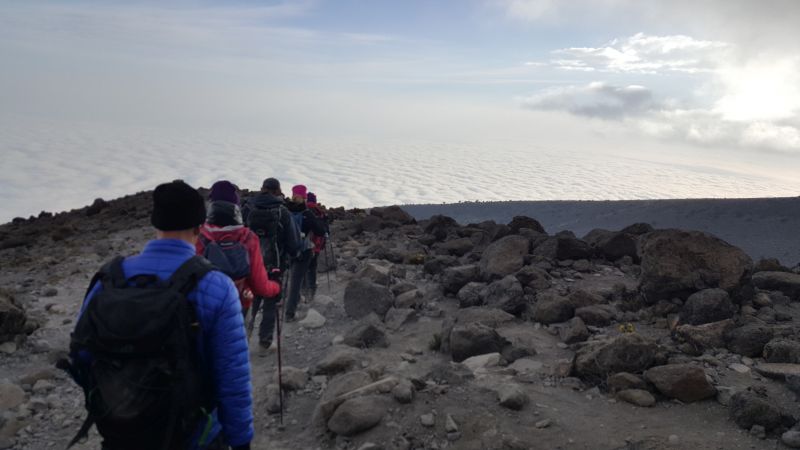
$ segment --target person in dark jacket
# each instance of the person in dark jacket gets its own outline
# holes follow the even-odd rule
[[[325,209],[323,205],[318,203],[316,194],[308,191],[306,204],[308,209],[318,218],[326,233],[319,235],[314,235],[312,239],[314,246],[312,250],[311,259],[306,276],[304,285],[308,290],[309,295],[312,300],[315,296],[317,288],[317,276],[319,255],[325,250],[327,240],[330,234],[330,227],[328,218],[325,213]]]
[[[300,238],[289,211],[285,205],[285,199],[282,192],[280,182],[274,178],[266,178],[263,183],[260,194],[244,203],[241,209],[244,223],[260,237],[265,268],[272,278],[281,278],[290,266],[290,259],[297,255],[300,245]],[[282,294],[276,297],[256,299],[256,303],[261,305],[262,318],[259,327],[259,356],[268,356],[273,340],[276,309],[282,298]],[[259,312],[254,310],[253,315]]]
[[[323,236],[327,231],[322,221],[306,206],[307,196],[307,188],[303,185],[297,185],[292,188],[292,199],[286,203],[300,232],[301,240],[301,250],[297,257],[293,260],[289,282],[288,295],[286,306],[286,321],[295,321],[295,316],[300,297],[300,290],[312,260],[314,245],[314,236]]]
[[[280,292],[280,284],[269,279],[264,265],[260,247],[259,238],[248,228],[243,225],[236,186],[229,181],[223,180],[213,184],[210,191],[206,222],[201,228],[201,234],[196,244],[197,254],[204,255],[207,244],[211,242],[238,242],[247,252],[247,260],[250,269],[247,277],[233,280],[239,292],[244,316],[251,305],[254,295],[265,298],[276,298]]]
[[[189,445],[190,449],[215,450],[231,447],[235,450],[249,450],[254,431],[252,409],[252,396],[248,350],[238,292],[230,278],[224,274],[215,270],[209,272],[199,280],[195,288],[186,295],[187,300],[194,305],[198,321],[202,330],[194,349],[202,367],[210,379],[215,409],[197,425],[197,430]],[[154,206],[151,221],[156,230],[156,239],[149,242],[140,254],[125,258],[121,265],[126,279],[139,275],[153,275],[165,282],[184,263],[195,255],[195,244],[205,217],[205,202],[197,191],[181,181],[158,185],[153,194]],[[71,355],[73,365],[87,368],[92,362],[92,354],[80,353]],[[87,295],[80,312],[81,316],[103,286],[98,282]]]

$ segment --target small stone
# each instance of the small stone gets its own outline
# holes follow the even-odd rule
[[[453,442],[459,440],[462,436],[460,432],[451,432],[447,433],[447,440],[451,442]]]
[[[48,287],[43,291],[42,295],[45,297],[53,297],[58,295],[58,291],[56,288],[52,287]]]
[[[764,426],[760,425],[753,425],[753,426],[750,430],[750,434],[760,439],[765,439],[766,437],[766,430]]]
[[[17,345],[13,342],[9,341],[2,344],[0,344],[0,353],[8,355],[15,353],[17,349]]]
[[[299,325],[305,328],[313,329],[320,328],[324,326],[326,322],[326,318],[321,314],[312,308],[313,309],[309,309],[306,315],[303,319],[298,322]]]
[[[26,396],[24,390],[18,386],[6,380],[0,380],[0,411],[6,411],[15,408],[24,402]]]
[[[538,429],[542,429],[547,428],[551,426],[552,422],[550,419],[545,419],[535,423],[535,427]]]
[[[33,386],[32,391],[37,394],[41,394],[49,391],[55,388],[55,386],[52,382],[45,380],[37,380]]]
[[[781,440],[785,446],[792,448],[800,448],[800,431],[794,430],[789,430],[782,434]]]
[[[411,382],[407,380],[401,380],[397,385],[393,387],[391,392],[394,399],[399,403],[404,404],[408,404],[412,402],[414,397],[414,390],[413,386]]]
[[[745,374],[750,373],[751,369],[746,365],[738,363],[734,363],[729,365],[729,368],[734,371],[741,374]]]
[[[502,384],[497,390],[498,398],[500,405],[513,410],[520,410],[528,403],[529,399],[527,395],[521,387],[521,386],[514,384]]]
[[[679,445],[680,441],[680,439],[678,435],[673,434],[668,437],[668,441],[670,445],[675,446]]]
[[[434,426],[435,424],[435,418],[433,414],[431,413],[427,413],[429,414],[424,414],[420,416],[420,423],[424,426],[429,428]]]
[[[655,405],[656,401],[652,394],[647,391],[639,389],[627,389],[621,391],[617,394],[618,398],[626,402],[637,406],[646,407],[651,407]]]
[[[455,433],[459,431],[458,425],[450,414],[447,414],[446,417],[445,426],[445,430],[449,433]]]
[[[413,355],[406,353],[401,353],[400,356],[402,360],[411,363],[416,363],[417,360],[416,359]]]

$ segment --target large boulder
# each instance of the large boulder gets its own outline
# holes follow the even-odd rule
[[[581,318],[586,324],[594,326],[603,327],[610,325],[615,317],[615,312],[613,307],[608,305],[591,305],[582,307],[576,308],[575,312],[575,316]]]
[[[515,273],[523,267],[525,262],[524,257],[529,253],[529,240],[525,237],[518,235],[509,235],[489,245],[482,255],[480,262],[480,270],[482,275],[488,278],[497,277],[503,277]]]
[[[472,251],[475,246],[475,244],[471,238],[467,237],[463,237],[457,239],[449,240],[437,246],[438,249],[450,255],[459,256],[463,256]]]
[[[358,397],[344,401],[336,410],[328,422],[328,428],[337,435],[346,436],[352,436],[372,428],[378,424],[386,413],[388,406],[385,398],[378,395],[371,395],[369,396]]]
[[[704,232],[669,229],[656,231],[643,236],[640,242],[641,270],[640,289],[650,303],[663,299],[669,300],[676,297],[684,299],[698,290],[713,288],[720,288],[732,294],[737,293],[750,279],[752,268],[752,260],[743,251],[712,235]]]
[[[535,290],[544,290],[549,288],[552,286],[551,277],[546,270],[530,265],[524,267],[515,274],[517,278],[524,286],[529,287]]]
[[[14,335],[23,334],[26,330],[26,326],[27,318],[24,310],[15,303],[13,296],[7,294],[3,291],[0,291],[0,343],[12,339]]]
[[[366,280],[357,279],[350,282],[347,286],[344,293],[344,305],[345,311],[349,317],[358,319],[374,313],[383,318],[388,310],[393,306],[394,300],[394,296],[388,287],[376,284]]]
[[[389,346],[387,339],[386,334],[376,322],[377,320],[368,320],[358,324],[348,331],[344,337],[343,343],[351,347],[364,348],[380,347],[385,348]]]
[[[334,375],[340,373],[349,371],[356,366],[361,358],[361,354],[354,349],[347,347],[333,347],[322,359],[318,361],[312,372],[316,375]]]
[[[485,283],[475,282],[469,282],[458,291],[457,297],[459,301],[459,307],[464,308],[478,306],[482,305],[484,301],[480,294],[487,285]]]
[[[536,246],[533,251],[533,255],[555,260],[572,260],[591,259],[593,255],[593,251],[589,244],[575,237],[563,233],[558,235],[548,238]]]
[[[524,296],[524,292],[522,286],[515,276],[509,275],[499,280],[498,280],[484,287],[480,292],[481,303],[492,307],[497,308],[514,315],[519,315],[525,310],[527,301]]]
[[[434,275],[441,274],[448,268],[458,264],[458,260],[456,257],[447,255],[441,255],[426,259],[423,264],[423,269],[427,274]]]
[[[373,208],[370,210],[370,214],[381,218],[386,221],[398,223],[402,225],[415,224],[416,220],[408,213],[399,206],[394,205],[382,208]]]
[[[563,322],[571,319],[574,315],[575,307],[572,301],[567,297],[561,296],[553,292],[546,292],[538,295],[533,309],[533,313],[532,317],[534,321],[545,324],[549,324]]]
[[[779,363],[800,364],[800,344],[799,342],[786,339],[774,339],[767,343],[763,350],[763,356],[766,361],[770,363]]]
[[[391,281],[391,275],[389,267],[374,263],[368,263],[356,274],[356,278],[367,280],[383,286],[388,286]]]
[[[645,378],[657,388],[659,392],[668,397],[677,399],[683,402],[693,402],[716,396],[716,390],[708,381],[705,371],[700,367],[687,364],[671,364],[651,368],[645,372]]]
[[[525,216],[515,216],[512,220],[508,225],[511,233],[519,233],[521,229],[525,228],[533,230],[539,233],[545,233],[545,230],[541,224],[535,219]]]
[[[449,338],[449,346],[453,361],[460,362],[470,357],[483,354],[501,352],[505,346],[509,344],[507,340],[501,336],[493,329],[481,323],[468,323],[464,324],[456,324],[450,333]]]
[[[776,271],[769,272],[759,272],[754,274],[752,278],[754,285],[760,289],[771,291],[779,291],[794,301],[800,301],[800,274]]]
[[[623,232],[616,232],[598,229],[592,231],[584,237],[584,241],[594,248],[599,255],[610,261],[616,261],[627,256],[631,258],[636,262],[639,262],[638,249],[638,236]]]
[[[732,395],[730,403],[730,416],[738,426],[745,430],[749,430],[755,425],[763,426],[767,431],[771,430],[791,426],[794,420],[788,416],[778,407],[774,401],[761,397],[754,393],[749,391],[742,391]]]
[[[752,324],[748,324],[728,331],[725,336],[727,347],[731,352],[752,358],[761,356],[766,344],[772,340],[774,333],[772,329],[764,325]]]
[[[631,334],[625,334],[606,340],[593,342],[579,349],[575,357],[574,370],[577,375],[584,378],[604,380],[611,374],[622,372],[639,373],[654,365],[657,361],[658,346],[652,341],[637,334]]]
[[[478,265],[464,265],[462,266],[452,267],[445,269],[442,278],[442,284],[445,293],[453,294],[457,294],[460,289],[470,282],[475,281],[480,277]]]
[[[692,325],[681,325],[676,328],[673,336],[678,341],[686,345],[685,350],[690,350],[689,353],[697,355],[701,354],[706,350],[716,348],[723,348],[726,346],[725,337],[727,333],[735,327],[735,323],[730,319],[696,326]]]
[[[693,325],[700,325],[708,323],[716,322],[733,317],[734,309],[728,292],[722,289],[717,288],[713,289],[706,289],[695,293],[690,296],[684,305],[680,315],[680,319],[681,323]]]
[[[458,223],[453,219],[449,217],[441,215],[435,215],[430,218],[424,228],[425,233],[433,236],[437,241],[444,241],[451,232],[458,228]]]

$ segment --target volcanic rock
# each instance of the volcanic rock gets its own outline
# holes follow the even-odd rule
[[[671,398],[675,398],[686,403],[702,400],[716,395],[716,390],[708,381],[705,371],[700,367],[687,364],[672,364],[668,365],[653,367],[645,372],[645,378],[651,383],[664,395]]]
[[[347,286],[344,293],[344,307],[348,316],[358,319],[375,312],[379,317],[383,318],[388,310],[392,307],[394,300],[394,296],[388,288],[365,280],[357,279],[350,282]]]
[[[712,235],[696,231],[685,231],[672,229],[655,231],[642,237],[640,249],[641,257],[641,268],[640,289],[650,303],[654,303],[658,300],[678,297],[684,299],[696,291],[711,288],[721,288],[732,294],[749,281],[752,268],[752,260],[743,251]]]
[[[753,284],[760,289],[770,291],[779,291],[794,301],[800,301],[800,274],[784,272],[772,271],[770,272],[759,272],[753,275]]]
[[[524,256],[528,254],[530,243],[528,239],[522,236],[516,235],[509,235],[489,245],[482,255],[480,263],[480,271],[483,276],[488,278],[495,277],[504,277],[514,273],[521,269],[524,265]]]
[[[508,341],[502,337],[493,329],[481,323],[467,323],[465,324],[456,324],[450,333],[449,338],[449,345],[453,361],[460,362],[472,356],[481,355],[489,353],[501,352],[504,346],[508,345]]]
[[[692,294],[685,303],[680,315],[681,322],[692,325],[700,325],[719,321],[733,317],[733,306],[731,302],[729,293],[722,289],[716,288],[714,289],[706,289]]]

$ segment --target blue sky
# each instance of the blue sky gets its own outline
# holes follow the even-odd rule
[[[373,148],[375,158],[424,142],[478,145],[503,158],[504,141],[551,151],[568,141],[574,150],[589,157],[629,157],[685,167],[712,167],[745,175],[771,177],[778,188],[765,194],[783,195],[793,191],[800,155],[800,4],[791,0],[746,1],[546,0],[381,1],[329,0],[206,2],[10,1],[0,7],[0,132],[0,152],[18,157],[8,162],[26,176],[1,175],[0,192],[16,198],[29,191],[28,180],[59,169],[59,157],[79,135],[97,137],[98,142],[82,141],[86,152],[101,160],[127,154],[132,157],[138,149],[122,148],[109,155],[108,143],[128,141],[133,136],[179,140],[184,136],[203,136],[202,148],[213,152],[214,133],[243,141],[257,135],[274,161],[287,151],[269,146],[270,139],[301,150],[307,140],[348,153],[348,146],[332,143],[351,138]],[[92,198],[101,185],[88,182],[54,207],[78,206]],[[149,187],[158,177],[140,176],[128,183],[102,185],[113,194]],[[9,207],[24,213],[46,205],[45,191]],[[725,196],[743,189],[699,185],[694,196]],[[191,178],[149,161],[139,161],[145,173]],[[607,197],[647,197],[652,189],[605,192]],[[192,158],[191,149],[174,145],[169,156]],[[567,189],[550,195],[570,198],[584,194]],[[391,187],[379,198],[358,201],[392,201]],[[487,189],[487,197],[503,197],[503,189]],[[111,161],[96,177],[107,180]],[[415,200],[398,195],[396,201]]]

